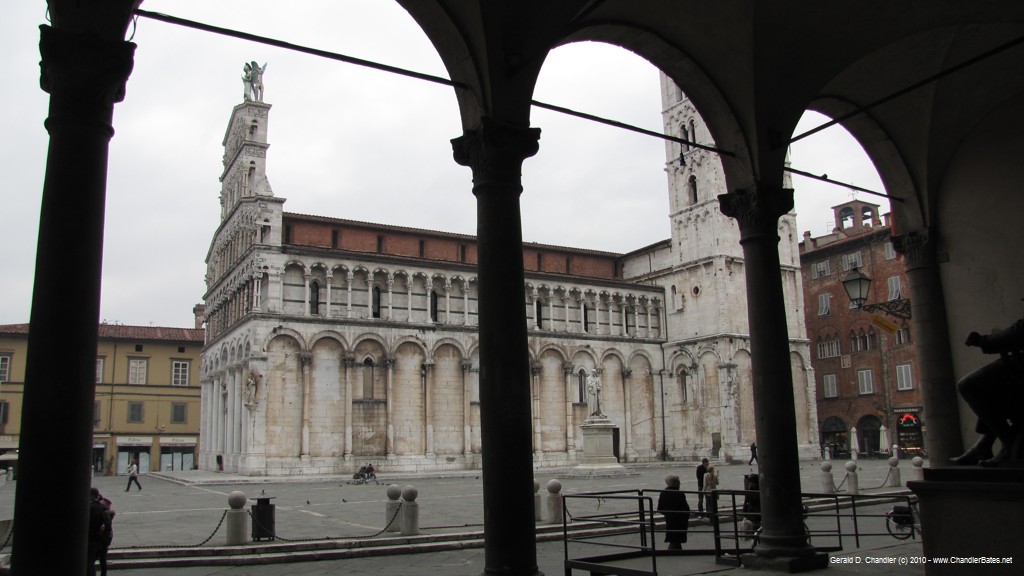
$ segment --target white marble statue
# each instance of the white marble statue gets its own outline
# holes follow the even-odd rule
[[[601,406],[601,390],[602,388],[600,375],[598,373],[597,369],[593,369],[587,380],[588,399],[590,402],[590,416],[599,417],[604,417]]]

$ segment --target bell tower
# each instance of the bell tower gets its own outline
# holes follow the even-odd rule
[[[221,220],[227,219],[241,199],[257,197],[272,197],[273,193],[266,175],[266,158],[269,145],[267,141],[269,112],[272,105],[262,102],[247,100],[234,108],[222,143],[224,147],[221,199]]]
[[[680,410],[701,410],[698,417],[683,425],[682,435],[691,437],[713,456],[746,460],[749,445],[755,440],[745,264],[738,223],[721,212],[718,196],[728,191],[723,164],[715,152],[684,143],[666,142],[666,172],[668,180],[671,236],[665,274],[658,279],[666,293],[667,344],[666,365],[680,390]],[[793,365],[798,434],[802,455],[813,455],[811,440],[817,441],[812,374],[804,318],[797,231],[794,211],[779,218],[779,252]],[[661,74],[664,132],[692,143],[715,147],[713,136],[694,105],[672,79]],[[792,188],[787,172],[782,186]]]

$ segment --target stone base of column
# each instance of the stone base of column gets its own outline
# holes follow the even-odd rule
[[[793,573],[804,572],[829,568],[829,554],[821,552],[815,552],[807,556],[778,556],[772,557],[760,556],[755,553],[742,554],[740,560],[743,567],[758,570],[769,570],[779,572]]]
[[[602,470],[624,470],[614,453],[613,437],[616,426],[609,420],[605,418],[592,416],[581,426],[584,444],[583,454],[577,457],[579,464],[574,468],[578,470],[597,471]]]
[[[1024,514],[1024,469],[986,469],[977,467],[924,468],[924,481],[907,481],[907,486],[918,496],[923,548],[923,555],[927,557],[1002,558],[1024,558],[1024,544],[1021,540],[1019,526]],[[999,567],[981,563],[973,564],[925,565],[925,575],[932,576],[951,574],[966,575],[997,573]]]

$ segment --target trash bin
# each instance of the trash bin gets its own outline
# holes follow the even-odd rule
[[[275,505],[270,502],[274,497],[262,493],[255,497],[256,503],[251,507],[252,517],[252,528],[251,533],[253,541],[259,541],[263,539],[270,540],[275,540]]]

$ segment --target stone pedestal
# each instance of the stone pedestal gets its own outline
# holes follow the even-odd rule
[[[1016,565],[1024,556],[1024,542],[1019,528],[1024,517],[1024,469],[988,469],[968,467],[924,469],[924,481],[910,481],[906,484],[919,497],[923,555],[928,558],[940,557],[957,559],[957,563],[940,564],[928,563],[925,568],[926,576],[991,574],[1012,572],[1009,566],[993,565],[993,559],[1000,562],[1005,558],[1013,558]]]
[[[578,457],[578,463],[577,469],[601,470],[614,469],[624,469],[614,454],[614,446],[613,437],[616,426],[608,418],[591,416],[581,427],[582,431],[584,447],[582,456]]]

